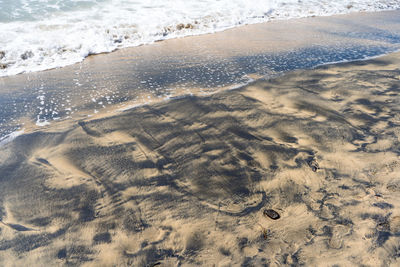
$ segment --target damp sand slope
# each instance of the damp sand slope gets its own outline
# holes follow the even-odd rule
[[[2,147],[0,153],[0,262],[2,266],[24,265],[145,266],[263,266],[297,265],[320,266],[394,266],[399,264],[400,238],[400,145],[400,53],[372,60],[321,67],[315,70],[298,71],[270,81],[259,80],[241,89],[223,92],[206,97],[189,97],[127,111],[113,117],[77,122],[65,128],[52,127],[22,135]]]

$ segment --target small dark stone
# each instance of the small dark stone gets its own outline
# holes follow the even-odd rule
[[[315,172],[319,169],[319,166],[317,162],[312,158],[307,161],[307,162],[312,171]]]
[[[5,56],[5,52],[4,51],[0,51],[0,59],[3,59]]]
[[[0,69],[6,69],[8,66],[9,65],[0,63]]]
[[[312,166],[311,168],[313,172],[315,172],[319,169],[315,166]]]
[[[269,217],[270,218],[274,220],[276,220],[280,218],[280,216],[275,210],[271,209],[265,209],[263,213],[264,215]]]
[[[24,52],[21,56],[20,55],[21,59],[25,60],[34,56],[34,55],[32,51],[28,51]]]

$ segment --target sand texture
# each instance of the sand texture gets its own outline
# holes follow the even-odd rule
[[[368,61],[326,66],[313,70],[299,71],[268,81],[260,80],[238,90],[221,92],[207,97],[188,97],[129,110],[112,117],[76,122],[72,126],[44,128],[21,135],[0,149],[0,266],[313,266],[400,266],[400,244],[400,53]],[[281,217],[274,220],[263,214],[265,209],[273,209]]]

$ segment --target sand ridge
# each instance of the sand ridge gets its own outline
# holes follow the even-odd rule
[[[399,150],[400,125],[399,108],[400,53],[367,61],[325,66],[312,70],[294,72],[272,80],[259,80],[241,89],[222,92],[206,97],[188,97],[140,107],[109,117],[79,121],[65,128],[48,128],[21,135],[0,150],[0,265],[7,266],[81,265],[86,266],[298,266],[395,266],[399,264],[400,205]],[[274,221],[264,215],[264,209],[273,209],[281,216]]]

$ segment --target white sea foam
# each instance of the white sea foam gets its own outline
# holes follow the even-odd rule
[[[20,135],[24,133],[24,129],[20,129],[22,130],[15,131],[3,137],[0,137],[0,147],[10,142]]]
[[[400,8],[400,0],[271,0],[267,1],[247,0],[123,0],[0,0],[0,54],[0,76],[12,75],[24,72],[36,71],[69,65],[80,61],[91,54],[110,52],[118,48],[142,45],[159,40],[215,32],[241,25],[262,22],[279,19],[286,19],[313,16],[324,16],[362,11],[368,11],[391,10]]]

